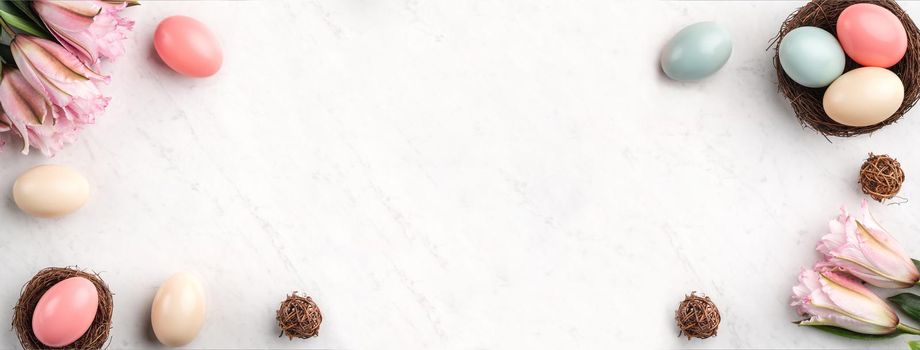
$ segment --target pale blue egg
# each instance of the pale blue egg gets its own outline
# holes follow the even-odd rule
[[[660,60],[662,70],[670,78],[676,80],[697,80],[710,76],[720,69],[728,60],[732,51],[732,46],[730,34],[715,22],[701,22],[687,26],[670,39],[663,50]]]
[[[830,33],[820,28],[808,26],[804,26],[792,30],[783,37],[779,49],[780,62],[784,71],[792,80],[806,87],[817,88],[828,86],[843,73],[845,62],[845,54],[836,38]]]

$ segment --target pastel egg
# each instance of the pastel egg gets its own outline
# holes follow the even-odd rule
[[[830,84],[843,73],[845,65],[845,56],[843,51],[836,39],[831,33],[817,27],[805,26],[790,30],[782,39],[779,49],[780,63],[785,73],[797,83],[807,87],[815,88],[824,87]]]
[[[17,206],[23,211],[33,216],[47,218],[62,216],[74,212],[83,206],[89,197],[89,183],[80,173],[68,167],[56,165],[42,165],[31,169],[20,175],[16,180],[13,186],[13,199]]]
[[[94,284],[86,278],[80,277],[72,277],[56,283],[42,295],[33,312],[32,319],[32,328],[34,336],[43,344],[50,347],[61,347],[71,344],[82,336],[92,324],[98,308],[98,292]]]
[[[840,124],[857,127],[874,125],[891,117],[900,107],[904,98],[904,87],[898,76],[887,69],[875,67],[863,67],[845,73],[830,85],[825,92],[823,99],[823,107],[829,117]]]
[[[203,325],[205,313],[205,295],[203,286],[196,277],[187,273],[179,273],[172,276],[161,285],[154,298],[151,310],[151,321],[154,332],[157,338],[162,344],[173,347],[183,346],[194,340]]]
[[[861,65],[886,68],[894,65],[900,61],[906,53],[908,41],[907,34],[902,22],[888,9],[874,4],[864,3],[858,3],[850,6],[843,10],[838,18],[836,26],[837,35],[841,46],[848,56]]]
[[[184,16],[170,16],[159,23],[154,35],[154,47],[161,59],[172,69],[181,74],[193,77],[206,77],[215,74],[221,67],[223,60],[222,50],[216,37],[204,24],[192,18]]]
[[[663,50],[660,59],[660,64],[663,71],[669,78],[682,81],[687,80],[698,80],[712,75],[725,65],[732,52],[732,46],[730,34],[715,22],[701,22],[687,26],[670,39]]]

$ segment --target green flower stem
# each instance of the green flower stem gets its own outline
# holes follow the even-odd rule
[[[7,22],[0,17],[0,27],[9,34],[11,39],[15,38],[17,34]]]
[[[920,335],[920,329],[908,326],[902,323],[901,323],[897,325],[897,330],[904,333],[916,335]]]

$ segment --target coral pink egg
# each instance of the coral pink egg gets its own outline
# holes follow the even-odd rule
[[[907,34],[901,21],[890,11],[880,6],[867,3],[862,3],[849,6],[839,16],[836,27],[837,37],[845,53],[856,62],[864,66],[887,68],[894,65],[903,58],[907,49]]]
[[[171,68],[181,74],[194,77],[205,77],[213,75],[220,69],[223,59],[222,51],[219,42],[211,31],[202,23],[192,18],[184,16],[170,16],[159,23],[154,35],[154,46],[161,59]]]
[[[59,282],[47,290],[41,297],[34,310],[32,318],[32,330],[37,339],[43,344],[50,347],[61,347],[71,344],[82,336],[90,327],[95,317],[98,306],[98,292],[93,283],[82,277],[72,277]]]

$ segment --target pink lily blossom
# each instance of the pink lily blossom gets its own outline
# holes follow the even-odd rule
[[[127,37],[127,33],[132,29],[134,22],[119,16],[119,12],[127,6],[126,2],[111,2],[91,0],[80,1],[66,0],[35,0],[32,7],[42,19],[54,37],[66,48],[73,53],[84,63],[89,66],[94,66],[100,58],[113,59],[123,54],[126,51],[122,42]]]
[[[28,154],[30,146],[38,149],[47,156],[51,156],[63,148],[66,143],[73,142],[82,126],[79,122],[62,117],[63,109],[54,105],[27,82],[19,70],[5,67],[2,70],[2,80],[0,80],[0,103],[3,107],[3,112],[0,116],[0,125],[5,125],[14,130],[23,140],[22,154]]]
[[[825,255],[826,261],[819,264],[825,268],[832,268],[846,272],[874,286],[882,288],[908,288],[920,281],[920,272],[898,242],[881,227],[869,213],[867,201],[863,199],[859,214],[855,217],[848,214],[845,208],[841,208],[841,214],[829,223],[830,233],[822,237],[816,249]]]
[[[95,116],[103,112],[108,103],[109,98],[103,96],[96,84],[100,82],[107,82],[109,78],[98,73],[83,63],[75,56],[62,46],[52,41],[22,34],[18,34],[11,44],[12,55],[24,78],[43,96],[62,109],[65,119],[82,124],[94,122]]]
[[[809,318],[798,323],[803,326],[833,326],[864,334],[890,334],[899,329],[899,318],[892,308],[884,301],[856,280],[828,270],[810,270],[804,269],[799,276],[799,284],[793,287],[792,304],[800,314]]]
[[[0,119],[0,151],[3,151],[2,150],[5,145],[7,141],[8,136],[7,131],[8,133],[11,129],[10,125],[6,124],[6,123],[1,117]]]

